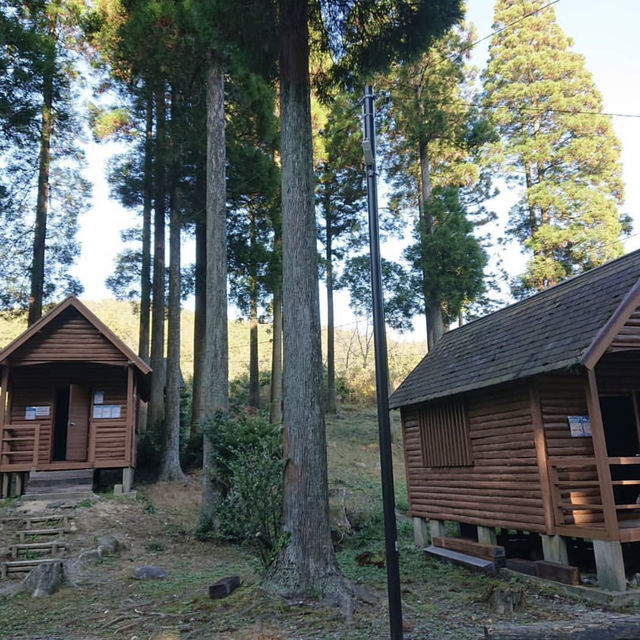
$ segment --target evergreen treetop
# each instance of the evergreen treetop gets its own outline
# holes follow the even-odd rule
[[[628,217],[620,215],[618,208],[623,200],[619,142],[613,131],[610,117],[602,114],[602,99],[585,64],[583,56],[571,50],[572,43],[556,22],[553,7],[543,5],[543,0],[497,0],[495,12],[495,34],[491,42],[489,65],[484,75],[485,103],[492,112],[501,140],[497,147],[500,161],[508,173],[507,182],[524,187],[522,197],[512,210],[508,233],[522,243],[531,257],[526,270],[514,290],[518,293],[542,289],[574,274],[606,262],[622,253],[621,234],[629,228]]]

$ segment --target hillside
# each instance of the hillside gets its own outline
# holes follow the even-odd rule
[[[350,381],[348,387],[342,386],[339,390],[345,400],[360,401],[371,399],[375,392],[374,355],[371,327],[355,323],[336,330],[336,365],[339,388],[341,379]],[[138,319],[136,306],[130,302],[113,300],[91,301],[82,301],[132,349],[136,350],[138,339]],[[425,342],[402,342],[388,341],[388,355],[391,383],[394,388],[419,361],[426,351]],[[248,373],[249,351],[249,323],[243,320],[229,321],[229,374],[231,380]],[[191,310],[182,310],[181,364],[184,377],[189,380],[193,373],[193,348],[194,314]],[[5,346],[26,328],[26,316],[9,318],[0,316],[0,348]],[[271,328],[269,324],[259,324],[259,348],[260,370],[269,371],[272,345]],[[326,352],[326,328],[323,328],[323,348]]]

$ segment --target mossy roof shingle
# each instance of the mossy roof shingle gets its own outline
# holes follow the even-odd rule
[[[519,379],[540,373],[554,371],[581,364],[600,332],[640,278],[640,249],[571,279],[510,306],[446,333],[390,397],[390,408],[398,408]]]

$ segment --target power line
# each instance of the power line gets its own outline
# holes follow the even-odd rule
[[[529,17],[553,5],[557,4],[560,0],[552,0],[546,4],[529,12],[507,24],[501,28],[491,32],[488,35],[476,40],[468,45],[462,48],[459,53],[454,54],[456,56],[469,50],[478,44],[506,30]]]

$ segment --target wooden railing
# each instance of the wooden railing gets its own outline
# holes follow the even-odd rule
[[[4,471],[26,471],[37,467],[40,443],[40,430],[42,425],[36,423],[28,426],[22,425],[5,424],[0,442],[0,468]]]
[[[640,491],[640,457],[611,457],[607,459],[611,470],[611,485],[614,495],[614,503],[610,508],[610,513],[606,511],[602,493],[603,488],[600,481],[595,457],[551,457],[548,466],[555,526],[561,528],[574,526],[593,529],[604,528],[608,518],[612,518],[615,526],[627,519],[630,513],[640,518],[640,505],[636,500]],[[616,467],[620,465],[634,465],[638,467],[635,472],[623,474],[631,477],[621,479]],[[615,487],[631,487],[638,486],[638,493],[634,492],[633,502]]]

